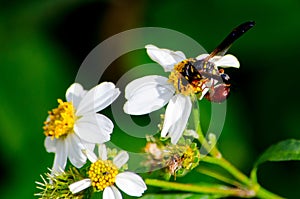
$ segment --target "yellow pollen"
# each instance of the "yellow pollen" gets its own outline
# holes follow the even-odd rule
[[[72,103],[70,102],[64,102],[60,99],[57,99],[58,103],[59,103],[58,107],[48,112],[49,116],[49,118],[44,123],[44,127],[43,127],[45,136],[49,136],[53,138],[52,139],[56,138],[57,139],[68,134],[73,132],[73,129],[76,118],[75,113],[75,109]]]
[[[172,84],[173,84],[176,91],[176,93],[180,93],[187,96],[192,95],[196,93],[195,88],[184,79],[183,80],[181,73],[175,70],[174,70],[170,73],[168,81]],[[188,81],[188,77],[184,77],[187,79]]]
[[[188,169],[190,169],[195,166],[195,162],[197,164],[198,160],[199,162],[200,156],[198,155],[200,155],[196,149],[196,151],[189,147],[188,147],[184,153],[182,158],[183,160],[182,164],[183,168]]]
[[[91,164],[90,168],[88,172],[88,175],[92,182],[92,186],[101,191],[105,189],[108,186],[110,186],[114,184],[116,180],[116,176],[118,173],[118,168],[113,164],[111,160],[97,160],[97,161],[92,164]]]

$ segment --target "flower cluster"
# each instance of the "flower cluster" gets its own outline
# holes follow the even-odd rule
[[[141,177],[133,172],[127,171],[129,155],[125,150],[110,156],[105,145],[109,140],[114,128],[113,122],[106,116],[98,113],[113,103],[120,94],[120,90],[111,82],[103,82],[89,90],[85,90],[78,82],[73,84],[66,90],[66,102],[58,98],[58,107],[51,110],[44,124],[45,145],[46,151],[55,153],[51,174],[46,174],[50,182],[38,183],[43,191],[35,195],[45,198],[80,198],[98,192],[103,192],[103,199],[123,198],[118,188],[128,195],[138,197],[142,195],[147,188],[145,183]],[[149,56],[152,60],[160,64],[169,74],[169,78],[155,75],[142,77],[131,82],[125,87],[125,96],[127,100],[123,108],[125,113],[133,115],[143,115],[160,109],[167,105],[160,131],[160,138],[154,137],[149,137],[145,150],[148,159],[141,165],[149,167],[149,171],[165,167],[164,171],[170,180],[170,175],[177,176],[182,176],[197,166],[200,160],[200,153],[196,143],[192,142],[190,138],[198,138],[199,136],[196,131],[187,129],[188,120],[192,110],[192,103],[203,98],[212,99],[212,95],[217,95],[221,84],[225,89],[228,85],[221,83],[223,79],[227,77],[223,70],[217,67],[239,67],[239,61],[232,55],[218,56],[211,58],[206,54],[188,60],[182,52],[159,48],[153,45],[147,45],[146,49]],[[72,166],[66,170],[68,159]]]
[[[150,58],[162,66],[165,72],[169,72],[169,79],[163,76],[153,75],[143,77],[130,82],[125,89],[125,96],[127,100],[124,106],[124,111],[129,114],[134,115],[143,115],[157,110],[163,107],[167,104],[163,126],[161,133],[161,137],[170,137],[172,144],[176,144],[181,136],[187,124],[192,108],[192,100],[195,99],[195,90],[190,88],[191,84],[188,84],[184,87],[181,86],[182,82],[182,75],[178,74],[178,65],[188,60],[181,51],[173,51],[166,49],[161,49],[153,45],[147,45],[146,48]],[[216,56],[209,60],[208,61],[207,65],[211,65],[215,71],[219,69],[216,67],[222,66],[223,68],[230,67],[239,68],[239,63],[237,58],[232,55],[227,55],[223,56]],[[217,82],[214,78],[202,84],[200,90],[200,100],[208,92],[212,82]],[[202,54],[195,58],[200,61],[206,60],[204,59],[210,55],[207,54]]]
[[[49,182],[39,183],[42,186],[43,194],[36,194],[44,198],[53,197],[57,194],[55,198],[81,198],[82,194],[77,193],[90,186],[94,187],[94,192],[103,191],[103,198],[109,199],[114,198],[122,198],[121,194],[114,185],[116,184],[119,188],[127,194],[133,196],[141,196],[146,189],[144,181],[138,175],[128,171],[124,172],[120,172],[123,165],[128,161],[129,157],[126,152],[120,152],[112,161],[107,159],[106,149],[104,143],[110,141],[110,136],[113,131],[114,125],[112,121],[107,117],[97,112],[102,110],[114,102],[120,93],[119,89],[112,83],[108,82],[104,82],[89,90],[84,90],[80,84],[76,83],[72,84],[67,90],[66,95],[67,103],[58,98],[58,107],[48,112],[49,116],[44,123],[45,145],[46,151],[55,153],[54,163],[50,174],[47,175]],[[87,178],[85,178],[86,174],[82,174],[77,172],[76,168],[82,168],[86,163],[87,158],[92,162],[87,173]],[[65,171],[66,164],[68,159],[75,168]],[[93,153],[96,145],[98,145],[99,159]],[[69,187],[66,192],[66,187]]]
[[[239,25],[209,54],[202,54],[194,58],[187,58],[183,52],[159,48],[153,45],[145,45],[146,51],[150,58],[164,69],[166,76],[150,75],[133,80],[125,88],[125,95],[126,101],[123,107],[123,111],[128,114],[137,116],[147,114],[160,109],[166,108],[165,113],[160,115],[157,134],[150,132],[146,137],[146,143],[137,155],[140,159],[130,159],[130,153],[116,148],[110,141],[115,125],[110,118],[99,112],[111,105],[120,95],[120,91],[112,82],[103,82],[89,90],[85,90],[78,82],[73,84],[66,90],[66,101],[58,99],[58,106],[49,111],[43,127],[45,138],[45,147],[47,152],[55,153],[52,169],[47,173],[41,176],[43,182],[36,182],[40,192],[34,195],[40,198],[63,198],[82,199],[87,198],[122,199],[122,194],[135,197],[140,197],[144,194],[143,198],[166,198],[160,194],[168,193],[167,198],[223,198],[227,197],[252,198],[283,198],[264,189],[257,181],[257,166],[265,161],[298,160],[295,148],[300,145],[296,140],[288,140],[271,147],[259,158],[248,177],[232,165],[223,155],[217,146],[217,138],[214,131],[202,132],[198,102],[203,99],[216,103],[221,103],[226,100],[230,92],[230,77],[224,72],[227,67],[239,68],[240,64],[236,57],[226,54],[231,44],[254,25],[253,20]],[[135,173],[132,166],[136,167],[135,171],[150,171],[142,176]],[[152,186],[158,189],[147,190],[147,186]],[[180,177],[186,177],[186,179],[176,181]],[[178,192],[169,194],[173,190]]]
[[[53,172],[58,172],[65,169],[68,158],[73,165],[78,168],[82,167],[86,161],[86,157],[81,151],[85,149],[93,150],[96,143],[104,143],[110,140],[110,134],[112,133],[114,125],[110,119],[103,115],[98,113],[97,112],[102,110],[108,106],[119,96],[120,92],[113,83],[104,82],[87,91],[81,85],[77,83],[72,84],[67,90],[66,95],[67,102],[62,102],[62,100],[58,100],[59,104],[58,108],[49,111],[49,115],[44,124],[44,134],[46,135],[45,144],[46,152],[55,152],[55,157],[52,169]]]
[[[146,186],[142,178],[136,174],[128,171],[122,172],[122,167],[128,161],[129,157],[128,152],[122,151],[110,161],[107,157],[107,153],[104,145],[99,147],[99,158],[93,152],[87,151],[86,152],[87,157],[92,163],[89,169],[88,174],[88,178],[82,180],[74,183],[69,186],[71,192],[75,194],[91,186],[95,188],[94,189],[102,191],[103,189],[103,198],[121,198],[121,194],[118,190],[114,185],[115,184],[124,192],[131,196],[141,196],[144,191],[146,190]]]

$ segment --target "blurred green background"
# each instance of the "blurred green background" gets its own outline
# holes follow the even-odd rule
[[[234,44],[229,52],[237,56],[241,63],[241,69],[229,71],[233,83],[232,94],[227,103],[227,117],[224,129],[218,144],[225,156],[244,172],[248,174],[256,157],[270,145],[284,139],[291,138],[300,139],[299,119],[300,105],[299,107],[298,65],[300,38],[300,2],[295,0],[281,1],[277,0],[227,1],[216,0],[206,1],[149,1],[118,0],[110,1],[91,1],[69,0],[37,1],[23,1],[7,2],[1,1],[0,8],[0,102],[1,106],[0,119],[0,144],[1,198],[32,198],[36,191],[34,181],[40,181],[39,175],[47,171],[47,167],[52,167],[53,155],[44,151],[42,126],[49,110],[57,106],[57,98],[64,98],[65,91],[75,78],[78,68],[88,53],[103,40],[119,32],[134,28],[151,26],[173,29],[189,36],[196,40],[210,52],[236,25],[249,20],[256,20],[256,26]],[[266,188],[288,198],[299,198],[300,170],[300,162],[283,162],[281,163],[264,163],[259,170],[259,181]],[[112,70],[108,71],[103,79],[116,82],[123,72],[136,65],[151,62],[142,51],[135,59],[125,59],[115,62]],[[209,118],[205,114],[202,118],[204,124],[208,123]],[[210,104],[203,102],[204,111]]]

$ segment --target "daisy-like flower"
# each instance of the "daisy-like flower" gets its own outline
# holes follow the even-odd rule
[[[173,51],[166,49],[161,49],[153,45],[146,45],[147,53],[151,59],[159,64],[163,67],[165,72],[170,72],[169,78],[161,76],[155,75],[146,76],[135,80],[128,84],[125,89],[125,97],[127,101],[124,106],[125,113],[133,115],[143,115],[158,110],[167,104],[163,126],[161,133],[161,137],[171,137],[171,143],[176,144],[181,136],[186,127],[189,116],[191,112],[192,106],[191,96],[194,96],[196,92],[202,91],[200,99],[208,92],[210,86],[216,82],[209,81],[196,91],[190,84],[182,84],[181,80],[182,76],[178,70],[184,61],[189,61],[181,51]],[[239,63],[236,57],[229,55],[222,56],[214,56],[208,60],[208,65],[212,66],[217,69],[218,66],[239,68]],[[203,60],[210,54],[202,54],[195,58],[197,60]]]
[[[81,85],[77,83],[72,84],[66,91],[66,96],[67,102],[64,102],[60,99],[58,99],[59,106],[48,113],[50,114],[44,124],[44,134],[46,135],[45,144],[46,151],[55,153],[54,164],[53,162],[52,173],[56,172],[60,172],[64,170],[66,165],[67,157],[73,165],[78,168],[82,167],[86,161],[86,157],[82,152],[83,149],[88,149],[93,150],[95,146],[95,143],[103,143],[110,140],[110,135],[112,132],[114,126],[111,120],[105,116],[97,113],[97,112],[102,110],[108,106],[119,96],[120,92],[118,88],[115,88],[115,84],[108,82],[104,82],[87,91]]]
[[[72,193],[75,194],[91,186],[97,191],[103,191],[103,199],[122,199],[122,196],[120,192],[116,187],[116,186],[128,195],[138,197],[142,195],[147,188],[142,178],[138,175],[132,172],[126,171],[120,173],[120,168],[128,162],[129,156],[127,152],[123,151],[119,152],[112,160],[108,160],[106,148],[104,144],[98,146],[98,150],[99,158],[92,152],[88,150],[85,152],[88,158],[92,163],[89,169],[88,174],[89,178],[84,179],[69,185],[69,188]]]

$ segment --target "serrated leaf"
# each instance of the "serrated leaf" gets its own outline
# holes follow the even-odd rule
[[[296,160],[300,160],[300,140],[290,139],[289,140],[285,140],[273,145],[266,150],[259,158],[256,162],[253,169],[251,173],[251,178],[256,181],[256,175],[257,167],[261,164],[267,161],[285,161]]]

